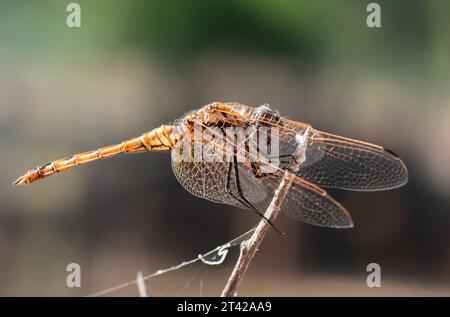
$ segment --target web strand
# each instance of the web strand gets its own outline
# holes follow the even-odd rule
[[[232,247],[240,245],[240,243],[249,237],[254,231],[256,227],[233,239],[228,242],[217,247],[203,254],[199,254],[197,257],[187,261],[184,261],[178,264],[165,269],[161,269],[151,274],[144,276],[140,276],[139,281],[144,282],[152,278],[154,278],[170,272],[175,271],[192,264],[200,261],[208,265],[217,265],[222,264],[225,259],[228,249]],[[131,286],[138,284],[138,280],[135,279],[94,293],[87,296],[88,297],[97,297],[106,295]],[[217,261],[213,261],[207,260],[207,257],[212,255],[215,253],[222,257]]]

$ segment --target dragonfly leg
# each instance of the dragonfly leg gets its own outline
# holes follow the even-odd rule
[[[227,171],[227,175],[226,182],[225,187],[226,185],[226,190],[231,196],[237,200],[246,207],[252,210],[256,211],[256,208],[252,205],[244,198],[242,194],[236,195],[231,189],[231,173],[233,169],[233,162],[229,162],[228,164]],[[240,189],[240,184],[239,187]]]
[[[229,162],[227,167],[226,184],[225,183],[226,190],[231,196],[237,200],[242,204],[248,208],[252,210],[257,212],[257,209],[244,197],[241,186],[240,185],[239,174],[238,169],[236,152],[236,147],[234,147],[234,149],[233,162]],[[235,178],[238,195],[235,194],[231,189],[231,175],[233,168],[234,165]],[[225,133],[225,132],[222,128],[222,133],[226,134]]]
[[[297,164],[301,163],[296,159],[296,157],[294,155],[290,154],[286,154],[278,156],[278,158],[290,158]],[[289,171],[295,174],[297,173],[293,170],[288,166],[289,167],[285,167],[284,169]],[[280,163],[286,164],[290,164],[292,162],[280,160]],[[252,168],[253,170],[253,167]]]
[[[270,173],[265,173],[261,172],[261,168],[260,165],[255,162],[250,162],[251,167],[253,174],[256,178],[262,178],[273,174]],[[295,160],[294,156],[290,154],[285,154],[287,155],[281,155],[277,157],[278,159],[281,158],[285,158],[287,157],[292,158],[295,162]],[[290,162],[286,160],[280,160],[279,163],[286,164],[290,164]]]
[[[256,210],[256,209],[245,197],[242,190],[239,178],[239,171],[237,162],[237,158],[238,157],[234,156],[234,161],[233,165],[235,174],[236,186],[238,194],[241,198],[242,200],[246,202],[247,205],[251,207],[251,209]]]
[[[284,232],[283,234],[270,220],[266,218],[264,214],[255,208],[245,197],[242,190],[239,179],[239,172],[236,154],[234,157],[234,162],[233,164],[235,173],[236,185],[237,190],[239,195],[243,202],[245,202],[251,209],[253,211],[259,216],[267,221],[274,230],[281,235],[284,236]],[[231,175],[231,170],[230,173]]]
[[[257,178],[262,178],[267,176],[271,174],[269,173],[262,173],[258,164],[254,162],[250,162],[251,167],[252,169],[253,175]]]
[[[279,155],[278,158],[284,158],[288,157],[294,160],[294,161],[296,160],[294,156],[291,154],[286,154],[282,155]]]
[[[294,155],[290,154],[284,154],[286,155],[281,155],[277,157],[280,158],[291,158],[294,162],[298,164],[299,162]],[[290,163],[287,161],[280,161],[283,163]]]
[[[229,162],[227,167],[226,184],[225,183],[226,190],[230,195],[242,204],[262,218],[266,220],[276,232],[283,236],[284,236],[284,233],[277,229],[274,225],[263,213],[258,210],[244,197],[239,178],[239,172],[237,159],[236,146],[234,148],[233,162]],[[234,166],[236,186],[238,192],[237,196],[231,189],[231,174]]]

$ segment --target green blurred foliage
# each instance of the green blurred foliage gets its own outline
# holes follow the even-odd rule
[[[50,1],[30,2],[6,0],[0,3],[0,49],[27,48],[30,52],[42,50],[51,55],[61,49],[70,52],[89,52],[112,51],[133,47],[144,48],[168,62],[188,61],[201,54],[205,50],[217,50],[229,52],[257,51],[266,54],[297,56],[309,58],[339,57],[344,60],[364,60],[369,58],[390,59],[394,56],[404,61],[422,59],[436,50],[442,51],[442,45],[449,52],[447,37],[450,24],[447,14],[450,9],[450,2],[438,0],[425,1],[419,0],[377,1],[382,7],[382,29],[376,30],[364,27],[367,14],[365,8],[370,1],[350,0],[345,1],[325,0],[312,1],[302,0],[241,0],[219,1],[192,0],[188,1],[170,0],[150,0],[111,1],[101,0],[93,1],[79,0],[82,10],[82,29],[76,30],[65,27],[65,7],[70,1]]]

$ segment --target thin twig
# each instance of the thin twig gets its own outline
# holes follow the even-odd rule
[[[240,248],[240,255],[221,295],[223,297],[233,297],[237,296],[239,287],[247,271],[252,260],[265,236],[269,230],[273,222],[277,217],[287,193],[295,178],[295,173],[299,168],[301,164],[305,159],[306,145],[305,141],[310,131],[309,127],[305,132],[303,136],[298,135],[297,138],[298,147],[293,155],[294,159],[292,164],[290,164],[290,170],[286,170],[269,206],[266,210],[263,218],[259,223],[251,237],[249,239],[242,242]]]

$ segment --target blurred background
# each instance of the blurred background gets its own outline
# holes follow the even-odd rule
[[[330,194],[348,208],[356,225],[354,229],[338,230],[314,227],[284,217],[277,219],[277,227],[287,234],[284,238],[271,231],[264,241],[241,288],[241,295],[289,296],[326,295],[398,296],[403,295],[450,295],[450,18],[450,2],[439,0],[375,1],[381,5],[382,28],[367,28],[366,0],[277,1],[245,0],[215,1],[75,1],[81,5],[81,28],[66,27],[68,1],[0,1],[0,296],[85,296],[136,278],[137,270],[147,274],[193,258],[244,233],[259,220],[253,213],[195,198],[178,184],[171,170],[169,152],[125,155],[74,169],[28,187],[13,188],[11,182],[32,167],[71,154],[119,142],[180,117],[184,113],[213,101],[234,101],[250,105],[269,103],[287,117],[310,123],[318,129],[379,144],[395,150],[408,166],[411,178],[406,187],[390,191],[369,193],[334,190]],[[222,265],[214,266],[198,263],[147,281],[151,296],[219,295],[238,253],[235,247]],[[366,266],[373,262],[381,264],[381,288],[366,287]],[[66,287],[66,265],[75,262],[81,265],[81,288]],[[135,285],[113,292],[111,296],[138,295]]]

